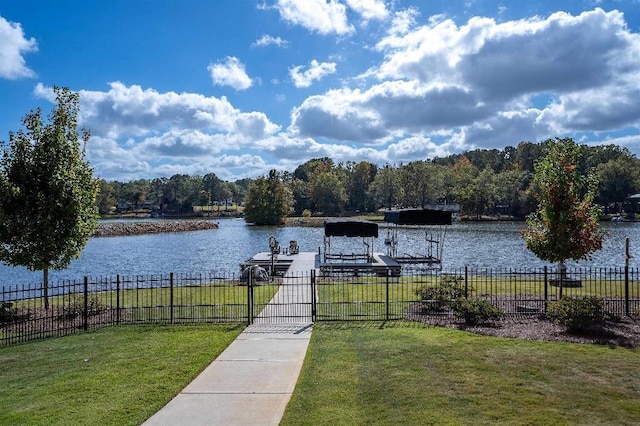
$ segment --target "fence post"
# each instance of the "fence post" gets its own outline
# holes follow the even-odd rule
[[[253,268],[249,268],[249,271],[247,275],[248,282],[247,285],[247,317],[248,323],[250,326],[253,322],[253,311],[252,313],[253,307]]]
[[[630,249],[630,241],[628,236],[625,241],[625,268],[624,272],[625,288],[625,314],[627,317],[630,316],[630,308],[629,285],[629,269]]]
[[[174,320],[174,274],[172,271],[170,274],[170,323],[173,324]]]
[[[389,321],[390,312],[389,297],[389,285],[390,271],[388,268],[386,271],[386,304],[385,302],[386,308],[386,321]]]
[[[546,264],[544,267],[544,310],[545,314],[547,312],[548,304],[548,270]]]
[[[119,326],[120,322],[120,277],[119,273],[116,277],[116,322]]]
[[[86,331],[88,330],[88,278],[86,275],[84,278],[84,299],[83,320],[83,330]]]
[[[465,292],[464,294],[466,300],[468,297],[468,267],[469,266],[465,265],[464,278],[465,288]]]
[[[316,287],[316,270],[312,268],[311,273],[311,298],[312,304],[311,308],[312,316],[312,323],[315,323],[317,319],[317,310]]]

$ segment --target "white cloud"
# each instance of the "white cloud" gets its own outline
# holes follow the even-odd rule
[[[127,86],[119,82],[112,82],[107,92],[81,90],[80,94],[81,110],[79,120],[82,125],[92,130],[92,134],[117,139],[128,137],[140,137],[151,134],[159,134],[172,129],[187,129],[205,131],[209,133],[237,133],[249,138],[262,138],[277,132],[280,127],[272,123],[263,112],[242,112],[237,109],[225,98],[207,97],[199,94],[167,92],[161,93],[152,89],[143,89],[138,85]],[[50,89],[38,84],[34,93],[49,100]]]
[[[625,147],[633,152],[638,152],[640,149],[640,135],[636,134],[634,135],[625,136],[614,138],[603,138],[592,144],[596,144],[600,145],[605,144],[614,144],[620,146]]]
[[[238,58],[229,56],[222,61],[208,66],[208,71],[209,71],[214,84],[230,86],[236,90],[245,90],[251,87],[253,83],[252,79],[246,73],[244,64],[241,63]]]
[[[386,19],[389,13],[384,2],[380,0],[346,0],[347,5],[352,9],[362,16],[363,20],[367,21],[375,19],[381,20]]]
[[[154,171],[147,161],[140,159],[128,149],[119,145],[116,140],[93,135],[91,138],[87,147],[87,158],[94,169],[97,176],[107,179],[117,179],[121,181],[137,180],[140,176],[150,176]]]
[[[317,32],[321,34],[328,34],[347,35],[354,32],[353,26],[348,23],[346,12],[346,7],[342,4],[335,0],[306,0],[302,1],[292,0],[278,0],[276,7],[278,10],[282,19],[293,24],[299,25],[304,27],[311,31]]]
[[[389,30],[389,34],[397,36],[408,33],[412,27],[414,25],[419,14],[418,10],[414,8],[409,8],[394,12],[393,16]]]
[[[620,59],[635,54],[638,35],[628,32],[621,13],[615,11],[607,13],[599,9],[574,16],[559,11],[545,19],[536,18],[498,23],[490,18],[473,17],[464,25],[459,27],[451,20],[433,20],[428,24],[404,33],[392,33],[379,42],[377,48],[386,54],[386,59],[377,70],[378,79],[416,79],[423,82],[437,81],[454,84],[463,84],[485,96],[507,99],[530,93],[572,91],[604,84],[620,72],[627,73],[624,67],[615,65]]]
[[[534,141],[570,132],[603,131],[640,126],[640,61],[640,35],[629,31],[620,12],[595,10],[575,16],[559,12],[543,18],[497,23],[492,19],[473,17],[462,27],[441,16],[430,17],[426,25],[414,27],[413,20],[417,15],[411,11],[397,15],[392,30],[376,47],[386,56],[379,66],[368,71],[365,76],[376,76],[381,82],[368,88],[359,89],[344,88],[309,97],[293,110],[290,129],[291,135],[377,145],[419,134],[429,135],[446,130],[455,130],[449,141],[459,147],[501,147],[525,140]],[[554,99],[550,104],[532,108],[531,101],[537,97]]]
[[[115,81],[106,92],[83,90],[79,92],[81,105],[79,119],[80,125],[91,130],[92,136],[88,146],[88,156],[98,175],[108,178],[130,179],[143,175],[171,176],[163,173],[172,170],[188,170],[188,165],[192,164],[194,168],[188,173],[222,164],[221,158],[226,158],[227,164],[240,158],[255,164],[259,164],[255,156],[230,156],[229,152],[250,149],[263,138],[269,138],[281,129],[271,121],[261,112],[242,112],[232,106],[226,98],[207,97],[200,94],[167,92],[161,93],[152,89],[143,89],[139,86],[128,86]],[[53,101],[50,88],[38,83],[34,95]],[[247,161],[233,173],[240,174],[245,173],[238,169],[250,167]]]
[[[289,45],[288,41],[285,40],[280,37],[274,37],[270,35],[264,35],[255,41],[251,46],[265,47],[263,46],[275,45],[279,47],[283,47]]]
[[[418,133],[418,135],[410,137],[389,145],[386,151],[386,157],[391,163],[410,162],[419,159],[425,159],[437,157],[444,157],[450,154],[454,151],[447,143],[439,145],[424,135]]]
[[[284,101],[294,102],[301,92],[284,92],[292,86],[270,87],[284,82],[280,73],[267,76],[264,97],[280,110],[291,110],[290,124],[285,132],[261,111],[240,111],[229,99],[192,93],[159,92],[149,88],[115,82],[105,91],[81,91],[81,124],[93,131],[88,148],[89,159],[100,176],[119,179],[215,172],[223,180],[266,174],[271,168],[291,170],[311,158],[329,156],[336,162],[365,160],[378,164],[405,162],[448,155],[470,148],[501,148],[524,140],[537,141],[556,136],[570,135],[590,143],[617,143],[640,151],[640,136],[607,139],[640,128],[640,34],[629,31],[621,13],[597,9],[574,16],[564,13],[515,21],[498,21],[477,16],[461,23],[440,15],[422,18],[416,8],[392,13],[384,7],[387,31],[374,47],[382,57],[377,65],[369,50],[344,53],[356,44],[326,53],[327,62],[312,61],[289,69],[289,77],[296,87],[309,87],[321,80],[327,84],[336,80],[336,61],[341,61],[340,77],[346,78],[331,89],[305,98],[293,107]],[[386,6],[381,1],[347,0],[297,2],[281,0],[276,6],[283,20],[320,34],[349,34],[354,31],[346,16],[375,20],[375,6]],[[249,78],[238,58],[230,57],[208,67],[214,82],[242,90],[260,83]],[[349,80],[350,60],[358,59],[356,66],[375,64],[358,80]],[[252,46],[284,46],[287,41],[264,34]],[[54,102],[51,89],[38,83],[33,94]],[[214,66],[222,71],[214,76]],[[277,53],[296,53],[289,49]]]
[[[535,108],[518,110],[498,112],[486,119],[466,126],[460,134],[461,138],[461,142],[470,147],[479,148],[500,148],[510,145],[516,145],[522,141],[539,141],[562,133],[557,131],[548,123],[541,119],[541,111]]]
[[[31,69],[26,66],[26,62],[23,56],[26,53],[37,51],[37,44],[34,38],[26,39],[23,30],[19,23],[13,23],[0,16],[0,78],[5,78],[11,80],[26,77],[32,77],[36,75]]]
[[[198,158],[203,156],[216,154],[226,150],[237,148],[225,135],[204,133],[198,130],[184,129],[176,129],[157,136],[152,136],[144,140],[136,147],[136,151],[145,157],[158,157],[156,156],[176,158],[178,157],[185,158]]]
[[[308,69],[301,72],[304,66],[296,66],[288,70],[296,88],[305,88],[310,86],[313,82],[336,72],[336,64],[333,62],[324,62],[320,63],[316,60],[312,60]]]
[[[34,88],[33,94],[37,97],[47,100],[52,103],[55,103],[56,97],[52,87],[47,87],[42,84],[39,81]]]
[[[374,86],[366,91],[346,89],[332,90],[323,95],[309,97],[293,111],[290,131],[294,134],[311,137],[324,137],[336,140],[348,140],[369,144],[379,144],[399,135],[426,130],[435,131],[464,125],[488,116],[491,110],[480,102],[474,94],[456,86],[426,86],[416,82],[390,81]]]

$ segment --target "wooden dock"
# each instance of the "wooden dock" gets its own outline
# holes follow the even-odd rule
[[[367,261],[353,261],[337,259],[331,259],[327,261],[319,263],[319,269],[323,275],[330,275],[334,274],[339,275],[365,275],[369,274],[384,275],[388,274],[394,276],[399,276],[401,273],[401,265],[391,257],[381,253],[373,253],[372,258]]]
[[[302,253],[294,255],[284,254],[276,254],[274,255],[270,252],[259,252],[246,261],[240,264],[241,271],[247,267],[256,265],[261,267],[268,271],[272,271],[276,274],[283,275],[288,271],[292,264]]]
[[[345,275],[364,275],[369,274],[386,275],[388,270],[391,275],[398,276],[401,272],[401,264],[392,258],[382,253],[374,253],[371,261],[359,260],[333,258],[321,262],[319,253],[313,252],[301,252],[297,254],[278,254],[274,256],[269,252],[260,252],[241,264],[241,268],[257,265],[268,271],[272,270],[278,274],[290,276],[297,273],[304,274],[314,269],[324,275],[340,274]]]

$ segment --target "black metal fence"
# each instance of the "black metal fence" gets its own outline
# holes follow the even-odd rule
[[[269,281],[261,282],[232,275],[200,274],[175,274],[103,277],[50,283],[46,299],[42,284],[3,287],[0,296],[0,346],[57,336],[61,336],[118,324],[225,323],[251,323],[256,322],[391,320],[418,319],[425,316],[453,316],[452,312],[441,305],[437,292],[453,286],[460,297],[485,299],[499,308],[508,316],[530,316],[544,313],[549,302],[564,296],[576,297],[595,296],[602,298],[606,311],[619,316],[640,315],[640,268],[602,268],[572,269],[561,275],[548,268],[522,269],[462,268],[435,273],[415,271],[397,276],[387,273],[357,276],[351,274],[323,276],[312,271],[292,277],[275,277]]]

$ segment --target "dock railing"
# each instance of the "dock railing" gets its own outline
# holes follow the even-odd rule
[[[310,286],[311,296],[303,301],[286,299],[303,310],[313,312],[312,321],[416,320],[423,316],[446,317],[455,315],[441,303],[448,297],[481,298],[500,308],[506,317],[531,318],[545,313],[548,303],[563,297],[595,296],[601,298],[606,312],[619,317],[640,315],[640,268],[573,268],[561,277],[554,269],[474,268],[467,268],[397,274],[379,272],[357,276],[346,274],[323,275],[313,270],[273,277],[268,281],[258,281],[250,275],[247,280],[232,274],[200,273],[175,273],[152,275],[93,277],[49,283],[47,307],[42,284],[3,286],[0,295],[0,346],[81,332],[107,326],[125,324],[225,323],[250,324],[259,317],[264,321],[270,320],[267,307],[282,286]],[[271,321],[288,321],[280,314]]]

